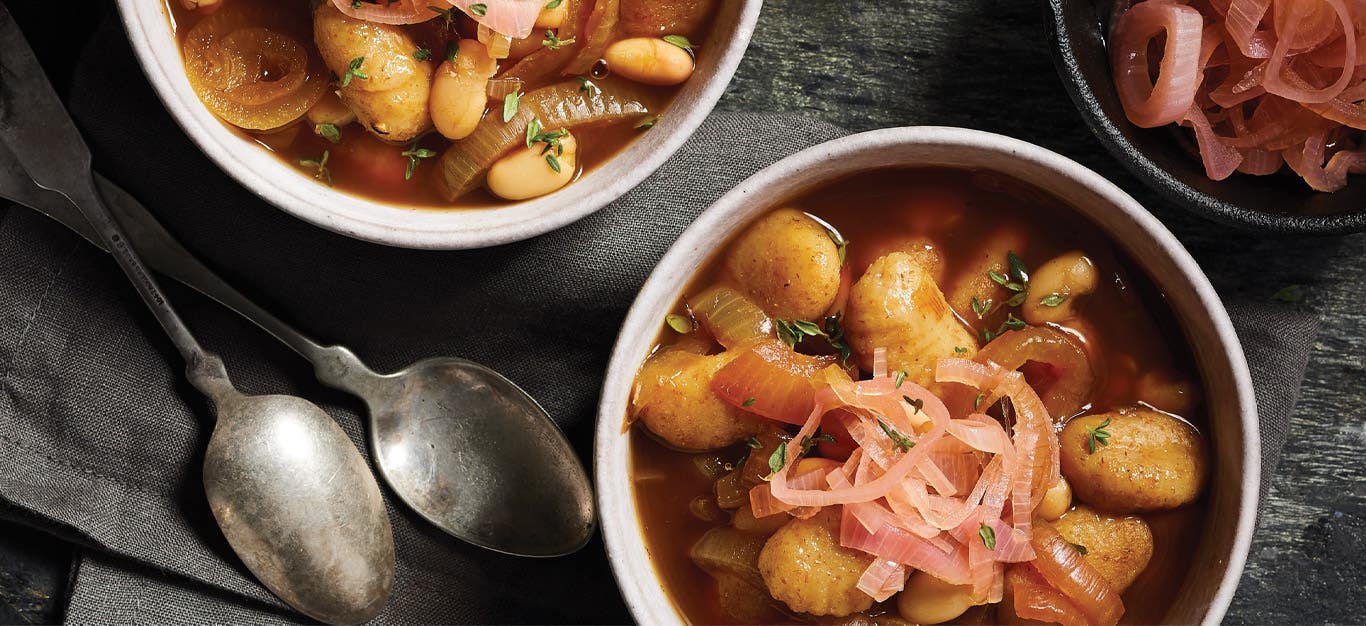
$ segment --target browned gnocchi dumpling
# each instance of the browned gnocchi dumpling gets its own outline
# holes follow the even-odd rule
[[[724,403],[710,390],[710,381],[714,373],[733,358],[731,354],[704,355],[684,350],[665,350],[654,355],[643,365],[638,377],[639,387],[634,403],[634,409],[639,419],[651,432],[670,446],[684,450],[711,450],[733,444],[759,432],[763,426],[760,418]]]
[[[385,141],[400,143],[412,141],[431,127],[428,102],[432,78],[432,65],[415,60],[412,55],[418,47],[411,36],[400,27],[355,19],[342,14],[331,2],[321,2],[314,14],[314,36],[319,52],[329,69],[338,76],[353,76],[337,89],[341,100],[354,112],[364,127]]]
[[[1186,422],[1166,413],[1139,407],[1101,414],[1084,416],[1071,420],[1060,435],[1061,470],[1079,500],[1103,510],[1120,513],[1172,509],[1191,503],[1199,497],[1208,473],[1207,449],[1202,435]]]
[[[1080,551],[1084,551],[1084,559],[1103,576],[1117,592],[1128,588],[1147,565],[1153,553],[1154,546],[1152,533],[1148,525],[1142,518],[1133,515],[1113,516],[1097,511],[1085,505],[1079,505],[1052,524],[1057,531]]]
[[[863,369],[872,370],[874,351],[879,348],[886,348],[889,370],[907,372],[907,380],[926,386],[932,385],[934,363],[944,357],[970,357],[976,353],[977,341],[958,320],[929,272],[905,252],[895,252],[877,259],[851,288],[844,323],[846,336]]]
[[[771,316],[788,319],[819,320],[833,305],[840,288],[841,263],[838,247],[824,227],[806,214],[792,209],[782,209],[771,213],[755,222],[740,235],[725,258],[725,266],[738,285]]]
[[[856,587],[859,579],[874,558],[870,554],[842,547],[839,542],[839,515],[837,507],[828,507],[809,519],[793,519],[775,533],[764,546],[759,557],[759,569],[770,595],[795,611],[824,616],[843,616],[868,609],[874,600]]]

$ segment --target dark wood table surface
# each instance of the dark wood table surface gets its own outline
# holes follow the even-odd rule
[[[1088,132],[1057,78],[1046,43],[1043,7],[1038,1],[948,0],[772,0],[764,11],[756,37],[720,109],[801,112],[856,130],[906,125],[953,125],[993,131],[1029,140],[1069,156],[1110,178],[1156,213],[1195,255],[1222,294],[1268,299],[1284,285],[1303,285],[1304,305],[1322,319],[1279,470],[1275,477],[1241,584],[1227,619],[1231,623],[1361,623],[1366,617],[1366,473],[1361,455],[1366,439],[1366,234],[1329,239],[1251,235],[1195,218],[1166,203],[1128,174]],[[59,542],[13,524],[0,524],[0,623],[60,620],[63,590],[73,550]],[[38,43],[39,52],[59,82],[80,49],[70,41]],[[55,10],[18,2],[12,9],[27,29],[31,20],[55,19]],[[79,15],[62,14],[79,34],[110,8]]]

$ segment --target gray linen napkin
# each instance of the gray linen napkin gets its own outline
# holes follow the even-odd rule
[[[248,293],[320,338],[348,344],[378,369],[394,368],[427,355],[460,355],[505,372],[544,403],[586,460],[590,454],[592,424],[602,370],[621,319],[650,267],[695,215],[738,181],[789,152],[845,134],[831,125],[801,117],[736,114],[714,115],[685,148],[639,188],[578,224],[533,240],[482,251],[443,253],[396,250],[357,242],[310,227],[261,202],[218,171],[176,128],[148,88],[127,82],[139,73],[116,26],[96,38],[73,83],[69,103],[95,150],[97,168],[145,202],[181,241]],[[201,494],[199,467],[210,430],[206,409],[181,378],[179,360],[109,259],[59,226],[21,208],[0,209],[0,504],[0,515],[23,518],[85,547],[67,615],[71,622],[266,623],[300,619],[251,579],[220,537]],[[394,596],[378,622],[623,622],[628,620],[598,540],[572,558],[532,561],[492,554],[449,539],[400,506],[389,507],[399,554]],[[290,392],[308,396],[334,416],[363,450],[360,403],[316,384],[306,364],[231,314],[182,288],[170,287],[171,295],[208,347],[222,354],[240,387],[252,393]],[[1284,435],[1316,324],[1312,316],[1269,303],[1232,306],[1256,375],[1270,474]]]

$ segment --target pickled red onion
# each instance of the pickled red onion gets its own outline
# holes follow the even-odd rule
[[[1351,129],[1366,131],[1366,5],[1354,0],[1237,0],[1186,4],[1169,0],[1141,0],[1116,18],[1111,53],[1117,91],[1130,122],[1146,128],[1175,122],[1192,129],[1207,176],[1220,181],[1236,171],[1252,175],[1275,174],[1285,163],[1313,189],[1330,192],[1345,187],[1348,175],[1362,171],[1361,159],[1355,152],[1365,137]],[[1148,59],[1150,41],[1165,34],[1162,59]],[[1336,137],[1319,148],[1319,137]],[[1149,76],[1156,70],[1156,86]]]
[[[1151,128],[1179,121],[1192,105],[1200,83],[1199,62],[1204,23],[1200,12],[1188,6],[1170,3],[1148,1],[1136,4],[1121,16],[1114,31],[1112,47],[1112,62],[1118,93],[1130,120],[1141,127]],[[1164,31],[1167,38],[1155,85],[1149,75],[1148,42]]]

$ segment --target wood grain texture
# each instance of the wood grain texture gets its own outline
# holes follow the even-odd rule
[[[1306,295],[1303,304],[1323,319],[1290,434],[1228,623],[1361,622],[1366,600],[1358,590],[1366,578],[1366,466],[1360,458],[1366,436],[1366,234],[1340,238],[1302,238],[1250,235],[1198,219],[1163,201],[1126,172],[1089,133],[1057,78],[1047,45],[1043,7],[1040,3],[981,0],[814,0],[809,2],[769,1],[754,41],[720,109],[805,112],[857,131],[901,125],[954,125],[1003,133],[1048,147],[1091,167],[1112,180],[1157,214],[1196,256],[1222,295],[1268,299],[1284,285],[1301,284]]]

